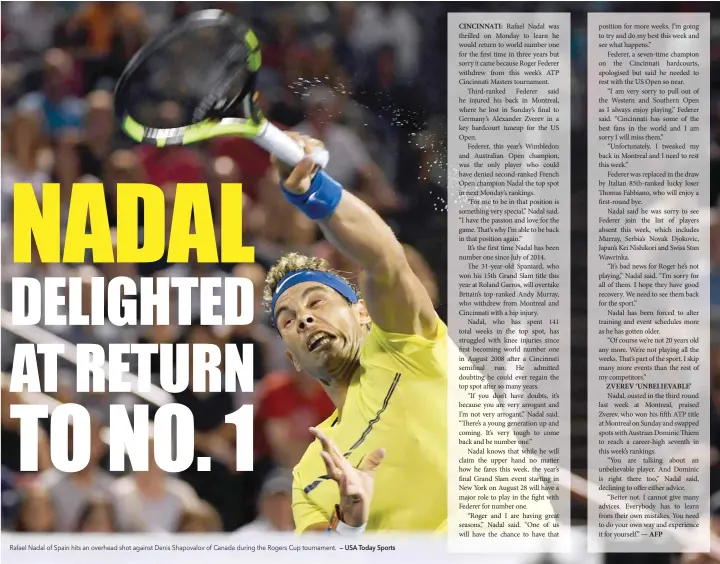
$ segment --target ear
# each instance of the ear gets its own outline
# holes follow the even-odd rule
[[[291,352],[286,350],[285,353],[286,356],[290,361],[297,372],[301,372],[302,368],[299,364],[294,357]]]
[[[372,322],[364,300],[360,300],[354,304],[353,303],[353,308],[358,316],[358,319],[361,325],[365,326],[370,324]]]

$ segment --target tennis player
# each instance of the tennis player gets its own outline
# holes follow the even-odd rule
[[[293,471],[293,514],[297,532],[331,529],[349,536],[367,531],[445,531],[447,516],[447,329],[436,313],[424,287],[408,265],[403,248],[387,224],[373,210],[305,158],[292,171],[275,161],[273,168],[285,197],[318,225],[331,243],[362,267],[358,288],[330,269],[326,261],[293,253],[282,258],[267,274],[264,298],[293,365],[319,380],[337,408],[335,413],[312,431],[316,438]],[[308,155],[323,146],[318,140],[291,133]]]

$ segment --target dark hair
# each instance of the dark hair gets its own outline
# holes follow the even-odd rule
[[[119,530],[117,518],[114,506],[109,498],[103,495],[96,495],[91,497],[83,507],[77,520],[75,532],[82,532],[84,527],[92,516],[94,510],[102,507],[102,508],[106,509],[110,517],[111,525],[114,532]]]

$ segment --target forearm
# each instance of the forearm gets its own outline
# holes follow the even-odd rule
[[[357,263],[369,274],[386,275],[405,264],[406,260],[402,246],[389,226],[379,215],[360,199],[345,190],[338,206],[329,218],[318,222],[326,238],[339,250],[351,260]]]

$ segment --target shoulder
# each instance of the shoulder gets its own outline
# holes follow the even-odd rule
[[[443,321],[437,316],[437,326],[435,335],[431,338],[416,334],[410,334],[394,333],[386,331],[374,322],[371,330],[363,346],[362,354],[365,355],[380,352],[410,354],[447,345],[448,337],[447,328]]]
[[[447,378],[447,359],[448,341],[447,328],[438,316],[436,332],[432,339],[416,334],[403,334],[387,332],[375,324],[362,347],[360,363],[367,368],[382,368],[388,370],[443,378]]]

